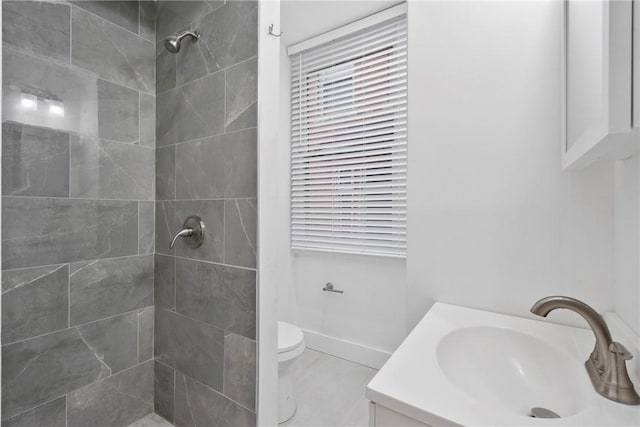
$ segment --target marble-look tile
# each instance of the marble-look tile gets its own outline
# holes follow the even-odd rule
[[[92,1],[94,0],[82,0],[80,1],[70,1],[75,5],[84,9],[107,20],[134,33],[138,33],[138,1],[124,0]]]
[[[146,94],[141,92],[140,97],[140,145],[148,147],[155,147],[155,122],[156,118],[155,103],[155,96]]]
[[[169,421],[173,422],[174,402],[174,370],[168,366],[156,361],[155,363],[154,390],[154,411]]]
[[[2,271],[2,343],[5,344],[66,328],[68,324],[68,265],[61,265]]]
[[[124,31],[119,27],[82,10],[74,7],[72,15],[72,63],[95,73],[101,77],[121,85],[133,88],[149,93],[153,93],[155,78],[154,44],[145,39]]]
[[[156,1],[152,0],[141,0],[139,3],[139,35],[150,41],[155,42],[156,24]]]
[[[151,307],[147,307],[138,311],[137,315],[138,319],[138,362],[140,363],[149,360],[153,358],[154,319],[154,309],[152,305]]]
[[[2,195],[9,195],[55,197],[69,197],[69,137],[67,133],[15,123],[5,122],[2,126]]]
[[[143,255],[86,262],[73,263],[70,267],[70,324],[75,325],[123,313],[153,305],[153,255]]]
[[[70,153],[69,192],[70,196],[74,198],[99,198],[99,175],[98,171],[99,167],[100,146],[99,139],[91,137],[72,135],[70,138],[69,149]]]
[[[228,333],[225,337],[224,374],[224,381],[223,390],[225,395],[249,409],[255,412],[256,394],[256,342],[234,334]]]
[[[138,91],[134,90],[112,83],[100,79],[97,83],[98,93],[98,130],[100,138],[116,141],[129,142],[129,143],[139,141],[139,96]]]
[[[2,120],[56,129],[62,131],[73,131],[84,135],[97,136],[98,131],[97,94],[97,83],[96,78],[81,72],[74,67],[41,59],[15,51],[5,44],[2,50],[3,79]],[[38,100],[36,110],[22,107],[22,93],[42,96],[42,101]],[[63,102],[64,116],[50,114],[48,102],[44,98]]]
[[[163,40],[159,40],[156,46],[156,87],[156,95],[163,93],[176,87],[176,70],[177,64],[176,59],[176,55],[169,52],[164,48]]]
[[[60,61],[69,62],[70,30],[70,5],[41,2],[9,1],[2,1],[2,41],[26,51],[53,58]]]
[[[230,331],[251,339],[255,339],[256,325],[256,275],[254,271],[177,258],[176,263],[176,312],[206,322],[226,331]]]
[[[157,9],[157,18],[156,27],[158,40],[174,33],[192,22],[196,21],[200,17],[210,13],[224,4],[224,0],[187,1],[163,1],[158,2]]]
[[[84,198],[120,199],[141,200],[152,200],[154,193],[154,170],[155,152],[152,148],[131,144],[127,144],[87,137],[72,137],[70,143],[70,197]]]
[[[160,201],[156,203],[156,253],[173,254],[183,257],[216,262],[223,262],[223,238],[224,200],[192,200],[188,201]],[[173,250],[168,247],[173,237],[183,226],[184,220],[191,215],[198,215],[205,224],[205,237],[201,246],[195,249],[188,246],[184,238],[177,241]]]
[[[2,417],[11,417],[28,409],[108,376],[110,370],[100,359],[96,353],[82,338],[75,327],[66,330],[3,346],[2,351]]]
[[[100,359],[110,370],[111,375],[138,364],[137,355],[138,321],[136,312],[134,312],[98,321],[87,323],[78,327],[79,334],[84,341],[96,354]]]
[[[155,249],[155,202],[151,201],[139,201],[139,254],[153,254]]]
[[[220,68],[216,62],[216,59],[206,43],[201,42],[202,38],[195,42],[191,39],[185,39],[182,43],[180,51],[176,55],[176,82],[178,86],[182,85],[220,70]],[[194,27],[190,25],[188,29],[193,31]]]
[[[148,361],[104,380],[75,391],[67,396],[67,427],[108,426],[125,426],[145,416],[153,411],[153,361]]]
[[[207,45],[219,68],[225,68],[257,55],[258,1],[227,1],[225,5],[217,9],[200,20],[195,26],[203,29],[200,42]]]
[[[226,132],[249,128],[257,126],[257,59],[253,58],[229,68],[225,70],[226,80],[226,93],[225,106],[226,104],[225,129]]]
[[[75,200],[45,198],[3,197],[2,226],[2,269],[11,269],[41,265],[57,264],[70,262],[136,254],[138,249],[138,215],[137,202],[115,201]]]
[[[103,140],[99,140],[98,145],[98,194],[100,198],[153,200],[154,195],[155,151],[151,148]]]
[[[156,149],[156,200],[170,200],[175,199],[175,156],[176,146],[174,145],[164,147]]]
[[[255,199],[231,199],[225,201],[225,252],[224,257],[226,265],[227,264],[251,268],[256,268],[256,254],[257,204]]]
[[[2,427],[66,427],[66,398],[62,397],[25,412],[12,418],[2,421]]]
[[[218,134],[224,132],[224,73],[218,72],[157,96],[156,129],[157,145],[162,146]]]
[[[198,321],[158,307],[156,311],[155,326],[155,358],[159,361],[168,365],[218,390],[222,391],[223,371],[224,335],[222,330],[203,322]]]
[[[182,427],[213,426],[251,427],[256,425],[256,415],[221,394],[183,374],[177,373],[175,388],[175,424]]]
[[[155,268],[154,279],[154,302],[156,306],[171,310],[175,308],[175,258],[172,256],[168,256],[156,254],[154,268]]]
[[[255,198],[257,185],[257,152],[256,133],[255,128],[178,145],[176,155],[176,198],[181,199],[228,198]]]
[[[173,427],[173,425],[169,422],[156,413],[152,413],[136,421],[127,427]]]

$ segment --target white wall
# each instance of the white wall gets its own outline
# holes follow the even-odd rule
[[[615,288],[615,310],[620,316],[636,333],[640,335],[640,154],[616,164],[615,212],[614,230]]]
[[[280,258],[274,248],[278,247],[280,239],[277,228],[271,226],[280,218],[280,213],[275,204],[266,201],[277,200],[282,192],[286,193],[287,189],[271,178],[278,173],[278,159],[279,128],[277,124],[279,114],[273,107],[273,100],[279,97],[278,89],[272,82],[277,80],[279,76],[278,60],[280,53],[279,41],[267,35],[265,31],[258,31],[258,99],[257,103],[258,123],[258,234],[257,325],[257,376],[258,380],[257,401],[257,426],[277,426],[277,396],[275,392],[278,382],[277,326],[277,304],[278,296],[275,290],[279,280]],[[265,29],[272,23],[278,30],[280,14],[279,1],[260,2],[258,13],[258,28]]]
[[[288,198],[278,201],[283,218],[279,225],[283,239],[280,253],[290,261],[279,290],[280,316],[310,330],[390,351],[436,300],[527,317],[536,299],[553,294],[564,294],[583,299],[600,311],[613,309],[613,210],[614,164],[602,163],[571,174],[560,171],[560,2],[413,2],[409,3],[409,243],[406,267],[402,261],[339,255],[291,255],[288,248]],[[380,3],[348,2],[337,5],[331,2],[282,3],[283,46],[382,9]],[[289,74],[281,73],[281,149],[288,153]],[[554,313],[551,319],[584,326],[581,319],[569,313]],[[346,291],[342,297],[321,292],[321,288],[327,280]],[[278,181],[288,189],[288,156]],[[288,70],[288,58],[282,54],[281,69]]]
[[[287,193],[277,201],[281,214],[278,227],[282,236],[280,252],[289,264],[282,268],[279,289],[279,304],[280,318],[298,325],[305,330],[385,352],[392,352],[406,335],[406,265],[404,260],[318,253],[292,253],[289,248],[289,198]],[[279,147],[279,157],[282,161],[282,173],[278,176],[279,184],[289,189],[289,156],[290,68],[286,47],[391,6],[398,1],[338,1],[283,1],[281,9],[282,40],[280,91],[281,135]],[[335,287],[344,290],[344,294],[323,292],[322,288],[326,282],[333,282]],[[320,344],[312,338],[311,343]]]
[[[613,165],[603,163],[577,173],[560,172],[560,72],[560,2],[410,2],[409,7],[409,123],[409,222],[408,293],[410,326],[419,320],[435,300],[528,317],[529,308],[539,297],[562,293],[583,299],[601,311],[612,309],[612,255]],[[582,324],[570,314],[555,313],[551,318]]]

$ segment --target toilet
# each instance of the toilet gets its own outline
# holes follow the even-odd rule
[[[295,359],[301,355],[305,350],[304,337],[302,330],[294,325],[284,322],[278,320],[278,423],[282,423],[288,420],[294,415],[297,406],[295,398],[293,394],[293,385],[290,368]]]

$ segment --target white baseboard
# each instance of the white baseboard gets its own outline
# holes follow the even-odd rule
[[[309,348],[376,369],[380,369],[391,355],[391,353],[378,349],[328,336],[314,331],[303,329],[305,341],[305,345]]]

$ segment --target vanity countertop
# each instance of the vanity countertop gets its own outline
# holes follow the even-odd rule
[[[617,425],[640,426],[640,406],[625,405],[608,400],[595,392],[584,368],[584,362],[592,351],[595,340],[591,330],[500,314],[437,302],[418,324],[367,386],[366,397],[373,402],[428,425],[446,426],[471,425],[511,426],[592,425],[610,426]],[[624,343],[636,359],[629,362],[629,371],[636,388],[640,390],[638,371],[638,339],[627,330],[618,333],[620,326],[614,315],[605,315],[614,339]],[[531,418],[529,410],[536,405],[556,411],[562,418],[552,419]]]

